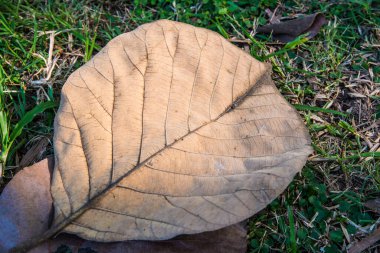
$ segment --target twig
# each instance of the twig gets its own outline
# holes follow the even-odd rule
[[[54,48],[55,36],[59,33],[56,33],[53,31],[48,33],[50,34],[49,39],[50,39],[49,44],[48,58],[47,60],[42,57],[41,55],[35,54],[36,55],[44,60],[46,65],[45,71],[46,73],[46,77],[38,80],[33,80],[30,82],[31,84],[36,86],[40,86],[47,83],[47,82],[50,78],[54,68],[55,68],[58,58],[56,57],[53,58],[53,52]]]
[[[362,252],[366,249],[374,244],[379,240],[380,240],[380,228],[378,228],[375,232],[366,237],[357,243],[352,246],[352,247],[348,249],[348,253],[358,253]]]

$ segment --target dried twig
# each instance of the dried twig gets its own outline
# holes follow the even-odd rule
[[[371,246],[380,240],[380,229],[379,227],[376,231],[371,234],[354,245],[350,248],[348,249],[348,253],[359,253],[363,251]]]

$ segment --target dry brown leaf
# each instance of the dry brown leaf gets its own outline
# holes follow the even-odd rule
[[[44,152],[45,154],[46,148],[50,142],[50,141],[49,137],[44,136],[38,140],[31,146],[27,152],[22,158],[18,167],[17,172],[25,167],[29,166],[33,164],[37,161],[40,161],[43,157]]]
[[[316,36],[322,26],[327,23],[327,21],[322,13],[316,13],[309,15],[301,15],[296,18],[275,23],[271,23],[257,28],[257,33],[272,34],[272,37],[275,39],[285,43],[293,40],[297,37],[302,34],[309,33],[308,38],[312,38]]]
[[[26,168],[15,176],[12,181],[8,184],[0,198],[0,252],[9,252],[9,250],[20,242],[42,233],[48,229],[49,216],[52,210],[52,200],[50,196],[50,172],[53,168],[53,160],[46,159],[30,167]],[[211,253],[215,252],[224,253],[242,253],[246,252],[246,231],[244,223],[234,225],[215,231],[191,235],[184,235],[165,241],[133,241],[110,243],[103,243],[87,241],[72,235],[62,234],[55,238],[47,241],[30,251],[30,253],[54,253],[62,244],[70,248],[72,252],[76,252],[81,248],[89,248],[99,253],[139,253],[152,252],[159,253],[196,252]]]
[[[49,168],[53,169],[52,159],[49,166],[48,158],[38,163],[19,172],[7,185],[0,196],[0,252],[9,252],[9,249],[30,238],[36,236],[43,234],[48,228],[49,216],[52,209],[52,200],[50,192],[50,175]]]
[[[380,198],[375,198],[377,199],[372,199],[365,202],[364,205],[366,207],[370,209],[375,212],[380,213]]]
[[[52,184],[55,212],[53,226],[42,236],[19,246],[21,250],[30,247],[61,231],[76,234],[85,239],[100,241],[145,240],[163,240],[182,234],[192,234],[219,229],[246,219],[262,209],[285,189],[296,173],[300,171],[311,151],[309,136],[296,110],[290,106],[277,90],[271,79],[269,66],[256,60],[215,33],[207,30],[176,22],[162,20],[141,26],[132,32],[121,35],[114,39],[91,60],[71,75],[63,87],[61,103],[55,122],[55,167]]]

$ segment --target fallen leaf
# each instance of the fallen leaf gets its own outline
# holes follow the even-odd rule
[[[48,229],[49,218],[52,210],[52,200],[50,194],[50,171],[54,168],[53,159],[46,159],[38,163],[19,172],[6,187],[0,197],[0,252],[7,252],[17,244],[34,236],[41,234]],[[214,231],[191,235],[184,235],[165,241],[132,241],[109,243],[103,243],[87,241],[73,235],[61,234],[54,238],[47,241],[30,251],[30,253],[53,253],[62,245],[69,248],[72,252],[76,252],[80,249],[88,248],[100,253],[134,253],[153,252],[157,253],[198,252],[210,253],[214,252],[229,253],[242,253],[246,252],[246,235],[245,222]]]
[[[89,62],[71,75],[63,88],[61,104],[56,118],[54,146],[57,163],[52,182],[52,194],[54,198],[55,216],[53,226],[86,239],[101,241],[140,240],[163,240],[182,234],[191,234],[218,229],[244,220],[261,210],[284,190],[298,171],[302,168],[311,150],[309,136],[298,114],[279,93],[271,80],[268,66],[258,61],[214,32],[184,24],[165,20],[143,25],[134,31],[120,36],[113,40]]]
[[[42,159],[43,155],[46,150],[46,148],[50,142],[50,141],[49,137],[44,136],[37,141],[31,146],[27,152],[22,158],[20,162],[19,166],[16,172],[17,172],[25,167],[29,166]]]
[[[273,39],[275,39],[285,43],[289,42],[293,40],[302,34],[309,33],[308,38],[312,38],[316,36],[322,26],[328,22],[322,13],[318,13],[310,15],[303,15],[293,19],[265,25],[257,28],[257,33],[272,34]]]
[[[52,200],[50,192],[50,173],[49,168],[53,169],[52,159],[46,159],[38,163],[19,172],[7,185],[0,196],[0,252],[7,252],[19,243],[29,239],[34,236],[42,234],[48,229],[49,219],[52,209]]]
[[[372,199],[365,202],[364,205],[366,207],[370,209],[375,212],[380,213],[380,198],[375,198],[377,199]]]

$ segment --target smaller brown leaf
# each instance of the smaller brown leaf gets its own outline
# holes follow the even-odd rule
[[[378,198],[376,199],[368,200],[368,201],[364,203],[364,206],[368,208],[377,213],[380,213],[380,198]]]
[[[262,26],[257,29],[257,33],[272,34],[273,38],[282,42],[286,43],[293,40],[298,36],[302,34],[309,33],[309,38],[313,38],[319,31],[322,26],[327,23],[327,21],[324,15],[320,13],[315,13],[315,14],[300,16],[294,19],[278,22],[280,23],[273,23]]]
[[[48,229],[50,214],[52,210],[52,199],[50,193],[50,179],[51,171],[54,166],[52,157],[40,162],[19,172],[7,186],[0,197],[0,253],[7,252],[13,247],[19,243],[41,234]],[[197,234],[189,235],[182,235],[169,240],[161,241],[131,241],[108,243],[104,243],[88,241],[73,235],[62,234],[41,244],[29,252],[32,253],[50,253],[55,252],[60,246],[65,245],[75,252],[82,248],[90,248],[99,253],[141,253],[145,252],[166,253],[173,253],[180,252],[184,253],[197,252],[209,253],[213,252],[224,253],[241,253],[246,252],[246,234],[245,221],[219,230]]]
[[[27,152],[22,158],[18,168],[17,172],[22,169],[33,164],[42,159],[47,147],[50,141],[49,137],[42,137],[42,138],[35,142],[30,148]]]
[[[9,249],[15,246],[19,243],[29,239],[34,236],[41,235],[44,231],[48,229],[50,213],[52,209],[52,200],[50,192],[50,173],[49,168],[53,169],[53,159],[46,159],[38,163],[19,172],[7,185],[0,196],[0,252],[9,252]]]

